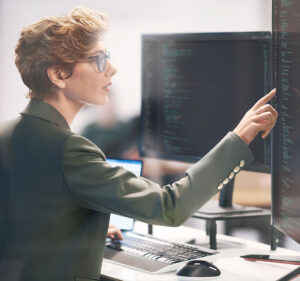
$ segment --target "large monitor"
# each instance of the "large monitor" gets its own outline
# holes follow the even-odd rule
[[[222,139],[228,131],[232,131],[246,112],[254,103],[271,89],[271,34],[267,32],[237,32],[233,33],[205,33],[183,34],[153,34],[142,36],[142,135],[140,147],[140,153],[144,156],[178,160],[193,162],[201,158]],[[270,139],[263,140],[259,137],[250,145],[256,159],[248,169],[255,171],[270,172]]]
[[[273,226],[299,243],[300,243],[300,1],[291,0],[285,1],[273,0],[273,32],[274,66],[273,77],[274,85],[277,89],[277,93],[276,106],[279,113],[278,122],[273,134],[272,185],[272,220]]]

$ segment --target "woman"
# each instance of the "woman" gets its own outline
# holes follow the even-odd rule
[[[173,184],[162,187],[144,178],[139,178],[121,168],[108,166],[102,151],[88,140],[71,132],[69,126],[79,110],[86,104],[107,104],[112,77],[116,74],[116,68],[111,64],[101,36],[107,27],[107,17],[102,13],[79,6],[65,16],[45,18],[23,29],[16,50],[16,64],[25,84],[29,89],[30,102],[19,118],[0,126],[0,277],[7,281],[81,280],[98,280],[109,221],[110,213],[126,215],[148,223],[174,226],[178,226],[220,190],[253,158],[248,145],[260,131],[266,137],[274,125],[278,113],[267,103],[275,94],[275,90],[257,102],[248,112],[233,132],[229,132],[219,144],[200,161],[186,171],[186,176]]]

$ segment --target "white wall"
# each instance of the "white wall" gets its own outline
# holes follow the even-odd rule
[[[117,108],[121,118],[127,118],[138,113],[140,109],[140,33],[190,32],[231,31],[256,31],[271,30],[271,0],[150,0],[105,0],[87,0],[83,1],[71,0],[28,0],[24,1],[12,0],[0,0],[0,121],[13,118],[23,109],[27,102],[24,96],[28,91],[22,83],[14,63],[14,48],[18,39],[21,28],[25,25],[33,22],[45,16],[62,14],[71,10],[74,6],[83,5],[103,11],[109,14],[111,23],[109,32],[106,37],[106,45],[110,49],[113,63],[118,69],[118,73],[113,79],[113,89],[117,96]]]

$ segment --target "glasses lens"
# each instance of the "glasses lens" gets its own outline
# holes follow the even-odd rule
[[[97,55],[97,67],[99,72],[103,72],[106,66],[106,59],[104,59],[104,57],[99,55],[98,57]]]
[[[104,53],[102,53],[96,56],[89,57],[89,59],[91,59],[96,60],[97,64],[97,68],[99,72],[103,72],[104,71],[106,67],[107,61],[108,60],[110,59],[110,53],[108,52]]]

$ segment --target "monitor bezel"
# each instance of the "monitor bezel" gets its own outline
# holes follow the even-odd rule
[[[280,112],[281,90],[278,86],[278,53],[277,46],[275,46],[275,41],[279,36],[278,32],[279,32],[276,22],[280,17],[279,13],[278,0],[272,0],[272,31],[273,64],[272,79],[273,87],[277,89],[277,93],[274,99],[273,103],[278,113],[278,120],[271,134],[271,199],[271,223],[272,227],[293,240],[294,241],[299,244],[299,238],[294,237],[291,233],[286,232],[281,226],[279,221],[280,215],[279,204],[280,204],[279,200],[280,172],[280,159],[278,151],[280,144],[280,118],[279,120]]]

